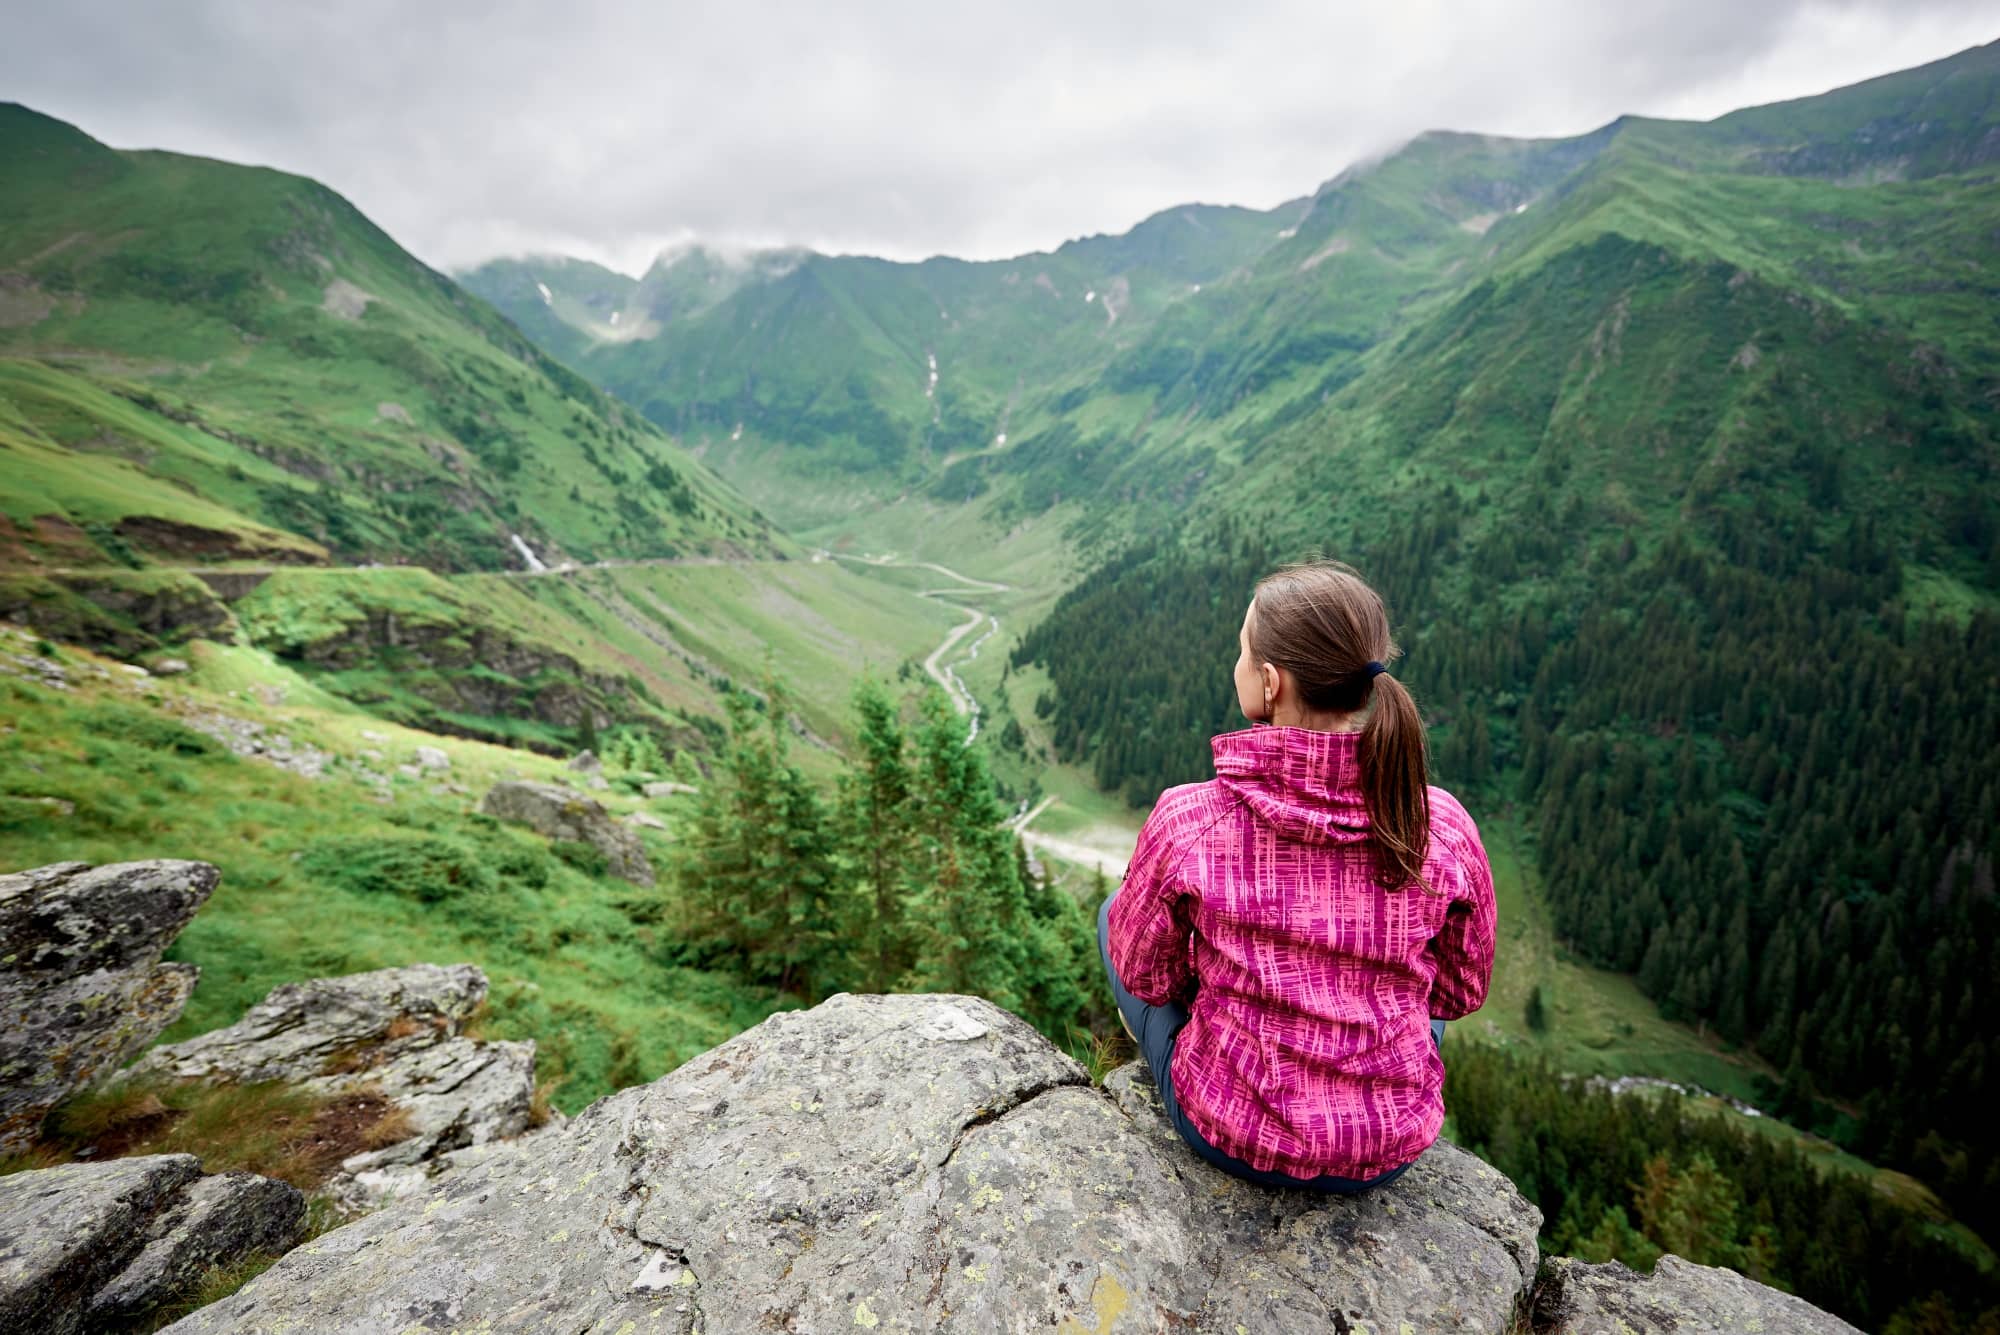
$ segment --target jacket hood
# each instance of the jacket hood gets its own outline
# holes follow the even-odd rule
[[[1213,737],[1212,744],[1217,781],[1227,793],[1242,800],[1258,818],[1288,837],[1310,843],[1355,842],[1366,838],[1370,825],[1360,781],[1360,733],[1330,733],[1301,728],[1261,725]]]

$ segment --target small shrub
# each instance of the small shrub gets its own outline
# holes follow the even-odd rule
[[[500,876],[535,890],[544,889],[548,883],[551,871],[550,858],[542,848],[516,844],[500,852],[495,862],[495,869]]]
[[[225,749],[213,739],[170,719],[149,713],[113,705],[99,705],[76,711],[75,723],[79,732],[99,741],[114,741],[178,755],[207,756],[223,754]]]
[[[556,840],[551,842],[551,852],[562,861],[587,875],[601,877],[607,873],[609,865],[606,855],[590,843],[578,841]]]
[[[496,887],[493,871],[473,848],[456,840],[428,835],[335,838],[317,841],[306,850],[299,866],[308,875],[356,893],[393,895],[426,904],[437,904],[464,896],[490,893]]]

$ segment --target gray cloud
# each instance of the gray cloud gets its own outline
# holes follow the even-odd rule
[[[314,7],[227,0],[30,5],[7,0],[0,94],[62,117],[118,147],[161,147],[300,171],[339,189],[425,260],[451,267],[503,253],[556,249],[638,268],[661,245],[692,238],[739,245],[788,243],[895,256],[1012,254],[1127,226],[1154,210],[1191,200],[1269,205],[1309,191],[1349,163],[1433,126],[1523,135],[1577,134],[1623,112],[1694,117],[1812,92],[1934,59],[2000,35],[1989,0],[1407,0],[1398,6],[1269,0],[1095,4],[1050,0],[977,7],[911,1],[639,4],[356,0]]]

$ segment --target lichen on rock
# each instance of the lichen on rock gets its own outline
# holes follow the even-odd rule
[[[425,1193],[320,1238],[175,1330],[244,1332],[294,1326],[445,1330],[506,1322],[580,1330],[955,1330],[1341,1328],[1503,1331],[1528,1292],[1538,1217],[1497,1172],[1443,1144],[1394,1186],[1352,1201],[1261,1192],[1220,1175],[1169,1139],[1148,1092],[1127,1073],[1107,1091],[1019,1019],[975,997],[841,995],[809,1011],[780,1014],[657,1081],[601,1100],[561,1129],[490,1150]]]
[[[605,856],[610,872],[644,887],[655,883],[655,873],[639,841],[632,831],[614,820],[600,803],[583,793],[559,785],[525,781],[505,781],[495,785],[481,802],[482,813],[503,821],[523,824],[552,839],[587,843]]]
[[[371,1091],[380,1094],[407,1116],[411,1134],[385,1147],[355,1156],[342,1165],[345,1178],[422,1166],[455,1150],[518,1136],[529,1127],[534,1086],[534,1042],[477,1040],[462,1031],[487,996],[488,980],[474,965],[420,964],[279,986],[234,1025],[150,1052],[120,1077],[241,1083],[279,1080],[328,1097]],[[338,1181],[333,1187],[353,1204],[368,1203],[372,1193]],[[397,1184],[377,1178],[371,1187],[392,1192]]]
[[[66,1332],[126,1328],[187,1291],[212,1268],[260,1253],[279,1253],[294,1245],[305,1230],[306,1206],[302,1195],[290,1185],[247,1173],[204,1176],[194,1155],[171,1154],[69,1164],[0,1177],[0,1330],[62,1335]]]
[[[180,1016],[199,975],[193,964],[161,963],[161,955],[219,883],[218,869],[203,862],[159,860],[93,866],[79,862],[60,863],[0,877],[0,1151],[18,1150],[34,1142],[47,1113],[66,1096],[107,1076]]]
[[[1735,1335],[1739,1332],[1783,1332],[1787,1335],[1861,1335],[1856,1327],[1797,1298],[1751,1280],[1731,1270],[1694,1264],[1675,1255],[1662,1256],[1650,1275],[1642,1275],[1615,1261],[1598,1265],[1567,1257],[1551,1258],[1533,1298],[1532,1326],[1537,1335],[1598,1335],[1603,1331],[1622,1335]]]

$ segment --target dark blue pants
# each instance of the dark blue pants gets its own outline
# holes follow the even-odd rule
[[[1168,1117],[1179,1135],[1198,1156],[1225,1172],[1263,1187],[1298,1189],[1326,1194],[1352,1194],[1393,1181],[1411,1166],[1402,1165],[1373,1178],[1361,1179],[1324,1175],[1308,1179],[1277,1172],[1260,1170],[1209,1144],[1182,1110],[1172,1086],[1171,1061],[1177,1036],[1189,1019],[1188,1009],[1180,1004],[1150,1005],[1133,996],[1118,977],[1108,954],[1108,918],[1111,900],[1107,899],[1099,914],[1098,931],[1100,954],[1116,1003],[1152,1073]],[[1441,1043],[1444,1021],[1431,1021],[1433,1043]]]

